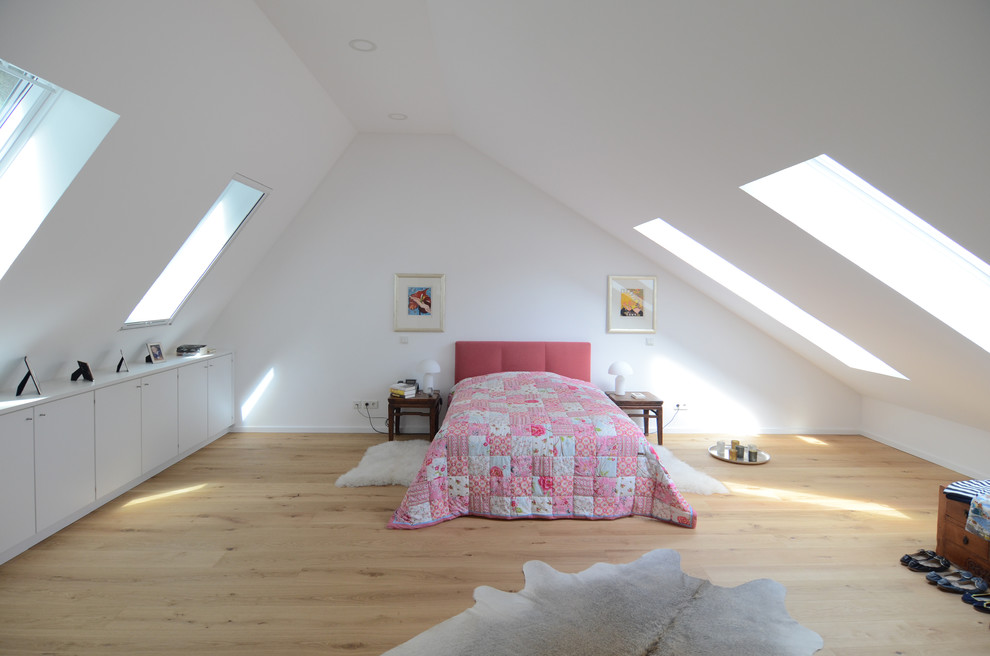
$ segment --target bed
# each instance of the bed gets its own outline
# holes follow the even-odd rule
[[[455,342],[455,381],[446,415],[415,479],[387,526],[397,529],[416,529],[467,515],[501,519],[534,518],[611,519],[639,515],[690,528],[696,527],[696,514],[678,490],[638,426],[599,389],[590,383],[590,343],[581,342],[462,342]]]

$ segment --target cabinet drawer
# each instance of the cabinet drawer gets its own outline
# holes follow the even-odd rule
[[[967,520],[970,504],[962,502],[946,499],[944,514],[947,520],[960,526],[964,526]]]
[[[990,567],[990,542],[968,532],[963,528],[947,522],[942,528],[944,538],[943,547],[944,551],[943,555],[956,565],[964,569],[968,569],[985,575]]]

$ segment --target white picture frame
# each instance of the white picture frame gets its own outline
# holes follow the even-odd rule
[[[656,276],[649,276],[608,275],[607,309],[607,333],[656,333]]]
[[[152,363],[161,363],[166,361],[164,350],[162,347],[161,343],[148,343],[147,345],[150,358],[151,358]]]
[[[394,332],[444,332],[445,301],[444,296],[445,274],[394,274],[394,285],[393,328]]]

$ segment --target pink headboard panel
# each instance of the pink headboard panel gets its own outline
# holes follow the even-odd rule
[[[504,371],[547,371],[590,382],[590,342],[535,342],[513,341],[456,341],[455,346],[455,383],[465,378]]]

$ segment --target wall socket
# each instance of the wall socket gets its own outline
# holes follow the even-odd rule
[[[353,401],[353,408],[357,410],[362,410],[366,407],[372,410],[377,410],[379,407],[379,400],[362,400],[360,401]]]
[[[686,411],[690,408],[688,408],[688,404],[685,402],[682,402],[674,404],[675,410],[682,411]]]

